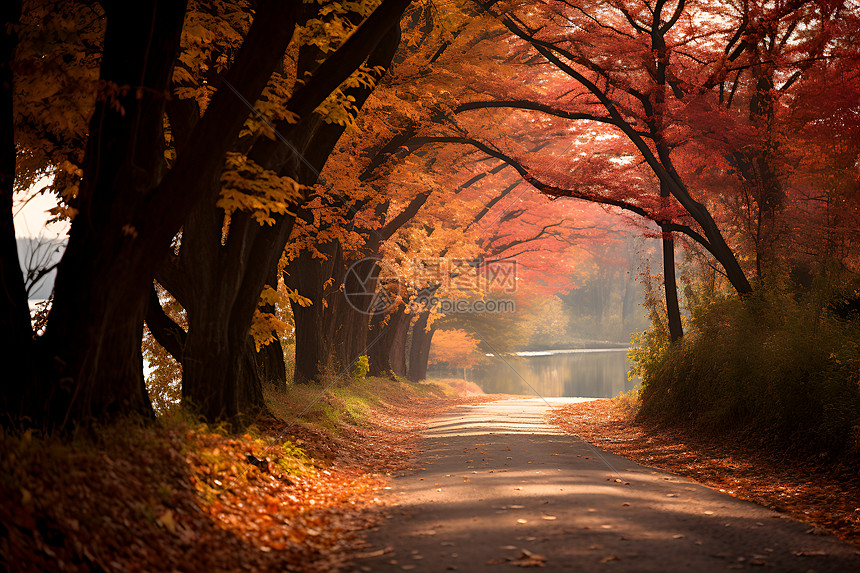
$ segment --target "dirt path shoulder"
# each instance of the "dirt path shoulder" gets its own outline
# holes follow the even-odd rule
[[[818,460],[802,461],[752,445],[745,447],[742,443],[696,439],[693,433],[675,429],[657,428],[636,423],[618,409],[612,400],[595,400],[566,406],[555,411],[553,420],[569,431],[604,449],[646,465],[656,467],[701,483],[733,497],[752,501],[810,524],[810,528],[820,528],[834,533],[844,540],[860,545],[860,468],[839,467],[827,468]]]

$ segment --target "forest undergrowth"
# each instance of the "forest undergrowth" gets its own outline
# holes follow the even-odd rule
[[[378,495],[388,475],[409,463],[416,429],[429,416],[465,400],[445,384],[417,384],[381,379],[366,379],[340,386],[294,386],[280,392],[268,391],[267,400],[275,417],[264,417],[240,433],[230,433],[224,427],[200,423],[176,409],[161,417],[157,426],[144,426],[128,421],[68,440],[39,437],[31,433],[0,436],[0,570],[25,571],[283,571],[333,571],[342,568],[361,543],[354,533],[370,526],[377,518]]]
[[[854,278],[840,287],[817,284],[804,287],[787,280],[768,285],[743,298],[731,297],[701,289],[697,292],[688,288],[687,303],[690,315],[683,338],[669,345],[659,301],[648,299],[653,326],[638,339],[639,345],[630,352],[635,364],[633,372],[642,378],[638,419],[656,424],[677,425],[714,437],[735,436],[740,440],[802,460],[814,458],[829,466],[860,465],[860,279]]]

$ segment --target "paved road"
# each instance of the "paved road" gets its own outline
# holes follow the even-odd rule
[[[356,562],[355,571],[513,571],[512,566],[542,566],[545,571],[628,571],[643,572],[755,570],[811,572],[860,572],[860,551],[832,537],[809,532],[811,527],[759,506],[736,499],[690,481],[596,449],[579,438],[563,433],[545,422],[546,404],[539,399],[518,399],[461,407],[433,421],[425,433],[415,469],[393,479],[388,493],[391,513],[381,527],[368,533],[369,550]],[[578,399],[550,399],[554,406]]]

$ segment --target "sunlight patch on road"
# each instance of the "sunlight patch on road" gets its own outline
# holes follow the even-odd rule
[[[547,401],[554,407],[593,400],[593,398],[550,398],[546,399],[535,398],[503,400],[489,403],[463,407],[455,413],[437,418],[424,433],[425,437],[435,438],[459,436],[467,436],[503,434],[565,435],[564,431],[557,427],[548,423],[546,419]]]

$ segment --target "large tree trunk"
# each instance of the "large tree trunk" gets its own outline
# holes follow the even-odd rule
[[[389,376],[394,375],[405,376],[406,372],[405,361],[405,342],[411,316],[406,314],[404,304],[400,303],[397,307],[392,309],[387,313],[378,313],[372,316],[368,338],[372,343],[369,347],[368,352],[371,376]]]
[[[278,251],[270,245],[283,245],[292,228],[292,218],[285,219],[270,227],[262,228],[246,214],[237,214],[230,220],[234,233],[223,246],[220,241],[223,212],[215,207],[201,204],[194,210],[184,229],[183,240],[178,260],[169,262],[161,274],[164,285],[187,310],[189,327],[183,350],[183,402],[190,405],[209,421],[234,420],[240,413],[252,414],[265,408],[262,396],[262,375],[253,341],[248,334],[262,289],[272,278],[272,270],[276,268]]]
[[[262,382],[280,390],[285,390],[287,385],[286,372],[286,363],[283,351],[279,337],[276,336],[274,340],[259,350],[255,352],[255,361],[256,367]]]
[[[13,217],[13,197],[16,157],[14,132],[13,93],[14,79],[11,65],[17,44],[16,26],[20,18],[22,2],[18,0],[5,2],[0,10],[0,92],[0,185],[0,357],[4,366],[3,380],[0,384],[0,411],[8,413],[0,422],[14,424],[14,419],[29,413],[21,410],[31,361],[29,357],[32,350],[32,333],[28,303],[16,242]]]
[[[303,306],[295,302],[291,303],[295,327],[295,338],[296,342],[294,379],[295,383],[307,383],[320,380],[321,372],[328,367],[328,342],[324,335],[325,322],[324,315],[324,284],[330,276],[329,262],[313,258],[309,252],[303,252],[285,268],[284,278],[285,284],[311,301],[311,306]],[[317,247],[331,256],[335,255],[330,244]]]
[[[268,412],[263,393],[263,383],[267,381],[265,377],[266,373],[260,366],[260,355],[257,351],[253,338],[246,334],[244,347],[242,349],[237,378],[238,382],[238,409],[240,416],[240,421],[250,421],[258,415],[264,412]]]
[[[408,377],[410,381],[417,382],[426,379],[431,343],[433,335],[435,331],[435,327],[431,326],[428,331],[427,326],[430,313],[429,311],[423,311],[413,325],[412,338],[409,354]]]
[[[189,312],[189,322],[188,337],[184,350],[182,389],[182,400],[183,406],[189,407],[209,421],[228,420],[235,418],[238,413],[238,387],[232,360],[227,333],[223,327],[223,321],[218,315],[220,310],[214,308],[207,312]]]
[[[50,319],[41,345],[45,358],[41,390],[50,422],[61,424],[130,413],[153,417],[143,380],[140,341],[152,277],[146,274],[161,254],[138,248],[135,215],[143,197],[157,184],[163,159],[162,119],[164,100],[178,49],[186,3],[144,2],[108,6],[100,79],[111,85],[134,87],[127,94],[97,103],[90,125],[90,135],[84,161],[85,177],[77,200],[80,213],[71,228],[68,245],[58,269]]]
[[[370,351],[368,344],[368,334],[371,317],[376,314],[383,314],[388,310],[384,307],[376,308],[377,301],[376,290],[378,282],[379,270],[375,257],[367,257],[351,263],[347,269],[345,262],[338,265],[338,272],[334,274],[335,285],[342,285],[341,289],[333,290],[329,299],[327,322],[329,326],[333,364],[342,369],[348,368],[356,359]],[[381,341],[375,340],[374,346]]]
[[[276,217],[275,224],[262,230],[246,213],[235,213],[232,218],[226,245],[221,245],[220,226],[210,222],[208,230],[197,235],[197,227],[187,226],[183,235],[182,254],[183,262],[199,261],[200,253],[211,252],[211,258],[223,259],[219,265],[194,272],[182,270],[187,280],[209,282],[213,291],[207,298],[232,297],[232,305],[220,318],[229,324],[230,344],[226,352],[239,373],[238,386],[252,388],[252,396],[260,395],[257,388],[264,372],[259,366],[268,363],[280,368],[280,380],[284,377],[283,358],[279,345],[269,345],[265,357],[255,356],[255,368],[247,368],[247,331],[267,277],[269,282],[293,227],[294,218],[288,215]],[[247,154],[257,164],[293,178],[306,185],[312,186],[345,127],[327,123],[311,112],[337,84],[329,85],[334,77],[345,78],[367,58],[367,65],[387,67],[399,41],[399,30],[395,24],[408,2],[394,0],[395,8],[380,7],[371,15],[339,50],[316,67],[317,51],[303,50],[298,67],[302,74],[317,72],[294,93],[287,107],[303,117],[298,125],[280,123],[276,128],[295,144],[289,149],[280,142],[261,138]],[[326,322],[326,316],[335,312],[324,304],[325,296],[323,289],[333,264],[304,255],[285,269],[285,283],[314,302],[306,308],[294,303],[293,309],[296,326],[296,381],[304,382],[320,378],[320,365],[328,365],[332,340],[343,340],[346,345],[361,344],[356,340],[354,321]],[[364,86],[346,91],[359,107],[368,98],[373,88]],[[220,222],[223,216],[220,210],[210,208],[207,218]],[[336,260],[340,253],[333,244],[330,254]],[[190,386],[199,387],[199,381],[187,379]],[[224,399],[232,399],[232,393],[220,393]],[[192,370],[188,372],[183,381],[196,373]],[[298,149],[303,162],[291,150]],[[332,330],[335,323],[343,332]],[[189,395],[189,401],[200,401]]]
[[[390,358],[391,370],[396,376],[407,377],[407,355],[406,348],[407,344],[409,327],[411,322],[412,315],[406,314],[398,322],[396,329],[393,333],[390,354]]]

